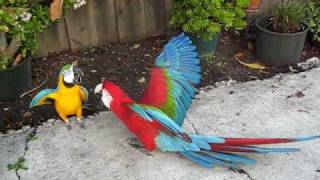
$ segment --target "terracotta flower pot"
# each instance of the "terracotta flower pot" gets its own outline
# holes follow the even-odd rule
[[[249,6],[247,10],[249,12],[255,12],[259,11],[261,2],[261,0],[250,0]]]

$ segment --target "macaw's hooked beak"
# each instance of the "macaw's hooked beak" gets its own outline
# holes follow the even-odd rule
[[[94,94],[99,94],[97,93],[101,94],[102,92],[102,90],[103,84],[101,83],[97,85],[96,86],[94,90]]]
[[[77,62],[73,62],[73,68],[74,76],[74,80],[73,80],[75,84],[81,84],[82,82],[83,76],[84,78],[84,73],[82,71],[79,67]]]
[[[110,94],[106,89],[103,89],[103,84],[101,83],[99,84],[95,87],[94,93],[97,94],[97,93],[102,94],[101,99],[101,101],[103,104],[104,105],[109,109],[110,109],[111,103],[113,101],[113,97]]]

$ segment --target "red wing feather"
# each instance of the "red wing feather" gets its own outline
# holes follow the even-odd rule
[[[146,104],[154,106],[158,108],[160,108],[166,101],[167,93],[167,83],[163,70],[160,68],[156,67],[151,70],[149,83],[147,87],[144,92],[142,99],[140,101],[141,104]]]

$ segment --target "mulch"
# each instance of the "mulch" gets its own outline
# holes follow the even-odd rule
[[[89,49],[68,51],[52,54],[47,57],[33,60],[33,85],[37,86],[45,79],[44,74],[39,69],[46,73],[49,78],[43,88],[56,88],[59,69],[65,64],[78,60],[85,75],[83,85],[91,92],[88,103],[94,107],[96,111],[85,113],[88,115],[105,109],[101,104],[98,97],[92,93],[95,85],[101,82],[101,79],[107,79],[115,82],[121,86],[131,97],[137,100],[141,97],[143,90],[147,84],[149,76],[149,71],[154,65],[154,60],[170,37],[166,36],[161,36],[140,41],[120,44],[108,44],[103,46],[90,48]],[[266,70],[255,70],[245,67],[235,60],[234,55],[240,52],[245,52],[247,62],[256,61],[254,57],[254,42],[249,41],[242,36],[224,32],[221,37],[220,42],[215,57],[212,61],[202,61],[202,65],[203,74],[202,81],[199,87],[213,85],[217,82],[233,79],[240,82],[244,82],[253,80],[270,78],[276,74],[290,72],[289,67],[271,67]],[[41,124],[52,118],[59,118],[56,114],[52,106],[46,106],[36,107],[32,109],[28,108],[30,101],[36,92],[27,95],[23,98],[8,102],[0,102],[0,132],[4,132],[20,129],[24,126],[36,126]],[[320,57],[320,48],[306,41],[304,50],[302,54],[302,61],[315,56]]]

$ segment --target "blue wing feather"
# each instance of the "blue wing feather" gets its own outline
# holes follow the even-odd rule
[[[36,95],[31,101],[29,107],[31,108],[35,106],[46,104],[50,104],[52,102],[46,101],[47,96],[52,93],[55,93],[56,91],[56,89],[45,89],[43,90],[42,90],[38,93]]]

